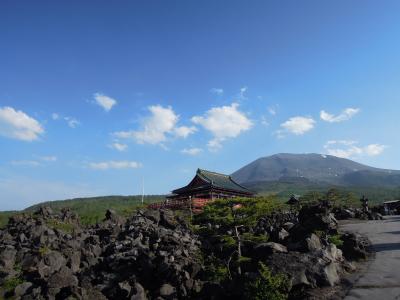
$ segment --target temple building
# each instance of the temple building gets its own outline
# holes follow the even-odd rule
[[[200,169],[198,169],[195,176],[187,186],[177,189],[172,191],[172,194],[166,198],[173,200],[185,200],[190,198],[211,199],[209,200],[239,197],[252,197],[256,194],[248,189],[240,185],[233,180],[231,176],[217,173]]]

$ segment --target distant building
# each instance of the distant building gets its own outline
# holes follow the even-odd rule
[[[291,195],[290,199],[286,202],[286,204],[291,205],[298,205],[300,202],[300,196],[298,195]]]
[[[231,176],[209,171],[198,169],[195,176],[187,186],[177,189],[172,191],[172,195],[168,196],[167,199],[180,200],[185,200],[190,198],[195,199],[193,198],[211,199],[209,200],[239,197],[252,197],[256,194],[248,189],[240,185],[233,180]]]
[[[390,200],[392,201],[387,201],[383,202],[384,207],[385,206],[390,210],[395,210],[400,209],[400,200]]]

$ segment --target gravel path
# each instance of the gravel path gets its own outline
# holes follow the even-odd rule
[[[341,225],[342,230],[361,233],[367,235],[371,241],[376,252],[376,257],[370,261],[365,271],[356,282],[344,300],[366,299],[377,300],[386,300],[400,299],[400,216],[388,216],[382,221],[352,222]]]

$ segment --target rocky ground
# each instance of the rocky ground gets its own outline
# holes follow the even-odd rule
[[[237,268],[231,272],[229,281],[217,282],[208,278],[204,263],[208,256],[229,257],[218,240],[193,233],[185,221],[166,210],[155,210],[139,211],[127,220],[120,218],[109,210],[103,223],[87,229],[80,226],[78,217],[66,209],[57,215],[48,208],[42,208],[33,215],[20,215],[11,218],[7,227],[0,231],[0,299],[139,299],[198,299],[245,298],[241,283],[257,276],[257,263],[263,261],[274,273],[283,273],[288,279],[288,297],[295,299],[315,298],[313,289],[331,287],[339,284],[343,275],[354,270],[353,261],[367,258],[369,242],[357,234],[349,233],[341,235],[338,246],[328,238],[338,235],[338,223],[329,209],[321,205],[301,209],[300,214],[275,214],[259,219],[256,226],[239,228],[240,236],[250,232],[254,235],[268,237],[268,241],[247,242],[243,239],[240,249],[242,256],[248,258],[238,273]],[[235,237],[236,233],[229,229],[220,227],[215,224],[202,224],[211,230]]]

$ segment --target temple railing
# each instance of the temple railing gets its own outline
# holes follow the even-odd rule
[[[150,209],[170,209],[174,210],[191,209],[193,213],[201,213],[203,210],[204,206],[211,202],[212,201],[211,199],[199,198],[192,198],[194,199],[178,200],[168,199],[162,202],[154,203],[148,205],[147,207]]]

